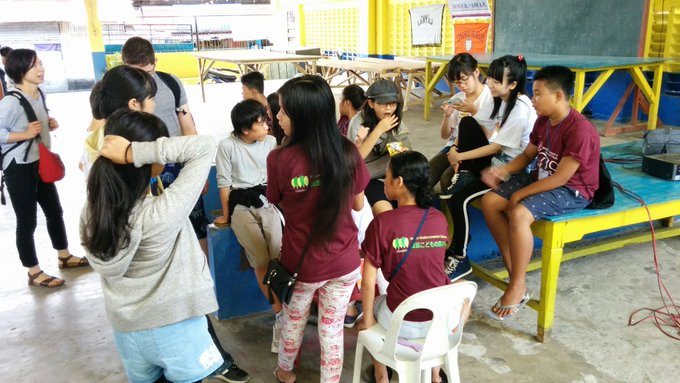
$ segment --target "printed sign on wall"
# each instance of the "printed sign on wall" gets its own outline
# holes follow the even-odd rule
[[[442,35],[442,25],[444,4],[426,6],[409,9],[411,21],[411,37],[413,46],[434,45],[441,45]]]
[[[448,3],[452,18],[491,18],[491,12],[488,0],[448,0]]]
[[[463,52],[474,53],[482,53],[486,52],[489,27],[490,23],[456,23],[454,26],[454,50],[455,54]]]

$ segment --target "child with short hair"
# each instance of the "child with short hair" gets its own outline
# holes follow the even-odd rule
[[[568,68],[560,66],[548,66],[538,71],[534,77],[532,102],[539,117],[530,136],[530,143],[524,151],[508,164],[492,167],[484,172],[482,180],[495,190],[482,198],[482,210],[490,230],[501,252],[504,263],[510,274],[509,284],[503,295],[487,314],[493,319],[502,321],[509,318],[528,302],[530,294],[526,286],[526,271],[533,249],[532,223],[540,219],[581,210],[590,203],[599,184],[599,167],[600,145],[597,131],[586,118],[570,106],[569,101],[574,82],[574,75]],[[538,171],[528,175],[522,170],[536,158]]]
[[[227,224],[231,221],[231,227],[239,242],[244,249],[249,262],[255,273],[258,283],[264,295],[268,297],[268,287],[262,283],[270,260],[278,258],[281,247],[282,235],[282,227],[279,214],[275,206],[266,199],[267,175],[267,156],[277,147],[276,139],[268,133],[266,123],[267,111],[258,101],[251,99],[238,102],[231,111],[231,117],[234,130],[230,136],[220,141],[216,160],[217,180],[223,215],[213,220],[217,224]],[[278,314],[273,331],[271,351],[278,352],[280,320]],[[281,304],[275,296],[272,308],[277,315],[281,310]]]
[[[455,172],[447,157],[449,151],[458,149],[459,145],[458,137],[459,133],[459,125],[465,121],[481,126],[486,137],[491,137],[495,129],[495,121],[491,116],[494,104],[490,89],[480,81],[480,73],[477,60],[468,53],[459,53],[450,60],[447,75],[450,82],[454,84],[460,91],[451,98],[443,103],[442,108],[444,115],[440,128],[440,138],[447,140],[446,146],[438,153],[429,160],[431,172],[429,187],[431,191],[439,181],[442,194],[451,186],[451,182]]]

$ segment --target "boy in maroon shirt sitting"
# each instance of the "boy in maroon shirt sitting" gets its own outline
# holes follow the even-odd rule
[[[526,286],[526,271],[533,249],[532,223],[543,218],[572,212],[585,208],[591,201],[598,186],[600,146],[599,138],[596,130],[588,120],[570,106],[569,99],[574,83],[574,75],[568,68],[559,66],[547,66],[534,75],[532,103],[539,117],[536,121],[530,137],[530,142],[524,152],[506,165],[485,170],[482,180],[495,190],[482,197],[482,210],[491,233],[496,241],[510,276],[508,286],[503,295],[487,314],[492,318],[501,321],[509,318],[529,301],[530,294]],[[537,157],[537,171],[529,174],[523,170]]]

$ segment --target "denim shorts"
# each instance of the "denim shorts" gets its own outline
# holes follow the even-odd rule
[[[570,213],[584,209],[591,202],[581,195],[575,190],[565,186],[562,186],[552,190],[532,195],[525,198],[521,202],[532,214],[536,221],[545,218]],[[509,181],[502,183],[497,189],[491,190],[505,199],[510,199],[511,195],[518,190],[527,186],[534,181],[531,175],[526,173],[520,173],[512,176]]]
[[[209,375],[222,365],[223,360],[209,333],[205,316],[197,316],[171,325],[145,330],[130,332],[121,332],[114,330],[114,338],[129,381],[133,383],[152,383],[164,375],[167,380],[174,382],[196,382]]]

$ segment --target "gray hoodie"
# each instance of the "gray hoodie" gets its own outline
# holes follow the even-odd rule
[[[135,166],[139,167],[145,164],[181,162],[184,166],[177,179],[159,197],[147,196],[141,198],[130,215],[130,243],[111,260],[104,261],[88,253],[88,258],[94,270],[100,274],[108,318],[115,330],[129,332],[164,326],[215,311],[217,307],[212,280],[206,259],[199,245],[188,217],[203,187],[216,151],[216,142],[211,136],[187,136],[189,137],[162,138],[154,142],[132,142],[132,152]],[[82,234],[87,228],[88,210],[87,202],[81,215],[80,228]]]

